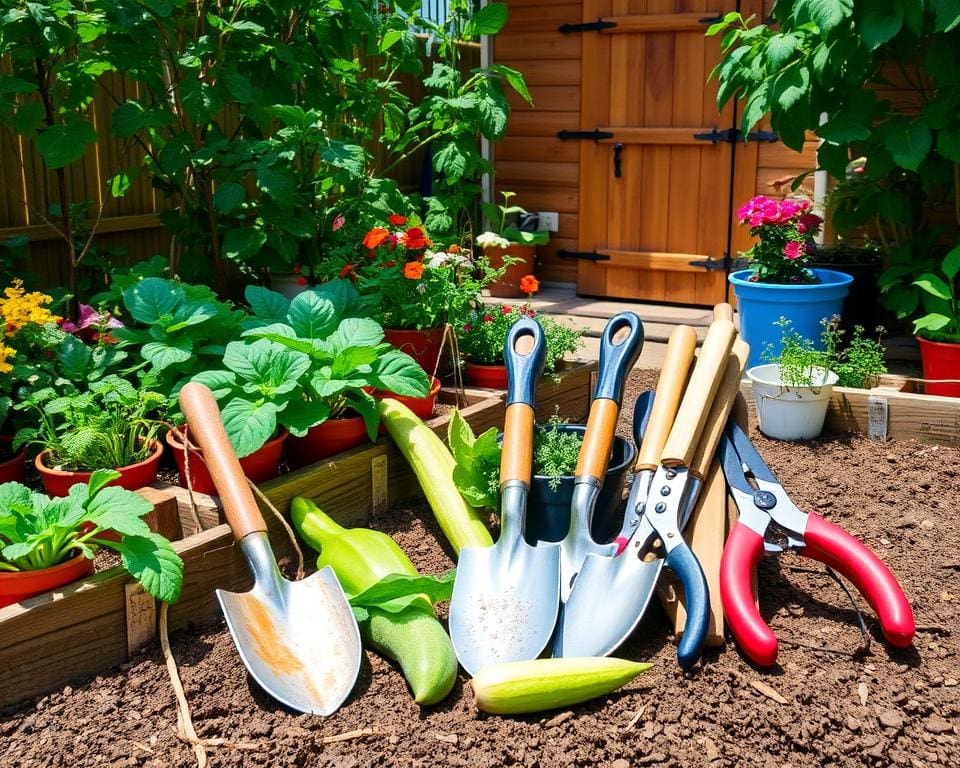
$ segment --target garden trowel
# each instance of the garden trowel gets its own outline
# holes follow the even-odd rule
[[[274,698],[298,712],[327,715],[337,710],[350,693],[358,675],[362,656],[359,629],[346,597],[332,569],[327,567],[303,580],[290,582],[281,575],[268,538],[266,525],[224,429],[216,402],[208,388],[196,382],[186,384],[180,392],[180,406],[199,445],[223,505],[225,514],[255,579],[250,592],[238,593],[216,590],[226,621],[245,666],[257,683]]]

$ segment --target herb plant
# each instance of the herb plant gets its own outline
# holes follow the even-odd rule
[[[127,466],[143,460],[155,449],[153,443],[162,425],[161,417],[167,397],[144,386],[137,387],[117,375],[111,374],[90,384],[87,391],[76,390],[63,396],[50,386],[32,393],[15,408],[29,412],[35,420],[35,425],[22,428],[15,435],[13,446],[15,450],[25,444],[37,445],[47,452],[45,465],[71,471],[86,471]]]
[[[476,243],[483,248],[491,247],[508,248],[511,244],[530,245],[534,246],[545,245],[549,242],[549,233],[545,230],[539,230],[532,232],[522,230],[515,222],[517,215],[528,213],[525,209],[517,205],[511,205],[510,200],[517,195],[513,192],[503,191],[500,193],[504,199],[504,205],[497,205],[489,203],[481,203],[484,213],[490,223],[494,226],[496,231],[487,231],[477,236]]]
[[[537,425],[534,435],[533,468],[534,474],[548,477],[551,490],[558,490],[562,476],[574,475],[582,441],[582,435],[577,432],[558,429],[567,422],[555,413],[546,425]]]
[[[136,492],[106,485],[121,476],[114,470],[100,469],[93,473],[88,483],[73,485],[67,497],[51,499],[16,482],[0,484],[0,572],[19,572],[49,568],[80,554],[91,560],[101,546],[118,551],[124,568],[152,595],[165,602],[177,602],[183,578],[183,564],[168,540],[151,530],[142,518],[152,510],[152,504]],[[120,535],[117,540],[103,536],[108,530]]]

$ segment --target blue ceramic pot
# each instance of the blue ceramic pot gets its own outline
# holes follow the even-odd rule
[[[782,317],[789,319],[794,330],[801,335],[812,340],[819,346],[823,320],[842,313],[844,299],[848,294],[853,277],[845,273],[832,270],[820,269],[811,270],[820,282],[811,284],[777,284],[750,282],[753,271],[748,269],[730,273],[729,280],[734,287],[740,319],[740,334],[751,347],[747,367],[757,366],[763,362],[761,355],[770,344],[775,355],[781,352],[781,329],[774,325]]]
[[[575,482],[573,476],[562,476],[556,489],[550,488],[550,477],[534,474],[528,498],[525,537],[532,546],[538,541],[560,542],[567,534],[570,521],[570,509]],[[625,477],[635,461],[636,449],[632,443],[618,436],[614,442],[608,467],[594,513],[591,526],[591,533],[595,541],[602,543],[610,542],[619,531],[622,523],[621,504]],[[566,424],[553,427],[562,431],[584,433],[586,426]]]

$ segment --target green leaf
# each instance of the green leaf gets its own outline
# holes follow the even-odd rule
[[[489,67],[489,71],[499,75],[504,78],[514,91],[529,104],[533,103],[530,93],[522,73],[515,69],[501,64],[494,64]]]
[[[404,37],[405,30],[390,30],[384,35],[379,44],[379,50],[382,54],[386,52]]]
[[[280,204],[287,204],[293,201],[297,186],[295,176],[291,170],[282,166],[261,164],[257,171],[257,187]]]
[[[278,421],[289,430],[292,435],[299,437],[304,436],[310,428],[326,420],[330,412],[329,406],[322,402],[309,402],[305,400],[293,400],[278,414]]]
[[[811,18],[821,31],[828,32],[837,27],[853,14],[854,0],[808,0],[806,5]]]
[[[267,242],[267,235],[260,229],[249,227],[229,230],[223,240],[222,249],[224,256],[229,259],[240,262],[247,260],[258,253]]]
[[[325,338],[336,322],[337,308],[331,300],[327,298],[319,291],[309,290],[300,293],[290,301],[288,316],[289,323],[296,333],[298,337],[308,339],[321,339]]]
[[[960,125],[953,124],[937,132],[937,150],[939,154],[948,160],[954,163],[960,164]]]
[[[320,155],[324,161],[335,167],[343,169],[355,177],[359,177],[364,173],[367,162],[366,153],[362,146],[332,141],[323,150]]]
[[[373,347],[380,343],[384,337],[383,329],[377,322],[369,318],[346,318],[339,323],[336,331],[327,338],[327,346],[335,355],[351,347],[363,346]]]
[[[384,389],[402,396],[425,397],[429,391],[430,383],[426,373],[410,356],[397,350],[391,350],[377,360],[370,378],[372,383],[379,389]]]
[[[895,126],[887,136],[884,142],[884,146],[899,166],[912,171],[916,171],[931,149],[932,139],[929,127],[921,120],[910,124],[902,123]]]
[[[211,391],[215,399],[219,400],[233,392],[237,385],[237,377],[232,371],[216,370],[200,371],[194,375],[191,380],[202,384],[208,387]]]
[[[935,13],[935,28],[937,32],[949,32],[955,28],[960,24],[960,0],[929,0],[928,4]]]
[[[949,325],[953,321],[950,316],[938,313],[931,313],[919,318],[914,321],[914,334],[920,330],[937,331],[941,330]]]
[[[245,199],[245,191],[242,185],[232,182],[225,182],[217,185],[214,195],[214,204],[218,212],[223,213],[230,213],[243,203]]]
[[[506,23],[508,16],[508,7],[506,3],[491,3],[478,9],[468,21],[464,30],[464,36],[469,39],[484,35],[497,35]]]
[[[350,374],[365,366],[369,367],[378,357],[378,351],[372,347],[350,347],[338,354],[333,362],[331,374],[333,378],[349,378]]]
[[[171,281],[160,278],[151,277],[144,279],[125,291],[123,295],[124,304],[133,317],[138,321],[146,325],[155,325],[163,315],[169,314],[179,301],[183,299],[182,290]]]
[[[140,171],[140,167],[133,167],[121,170],[114,176],[110,180],[109,185],[111,196],[115,198],[123,197],[129,190],[132,185],[133,181],[139,177]]]
[[[88,499],[96,495],[101,489],[105,488],[108,484],[121,477],[121,473],[113,469],[97,469],[92,474],[87,485],[87,497]]]
[[[74,381],[81,381],[86,378],[91,366],[92,356],[90,349],[85,343],[75,336],[67,335],[60,344],[56,351],[57,360],[60,367],[60,374],[67,379]]]
[[[111,126],[113,134],[121,138],[132,137],[144,127],[145,111],[142,105],[135,101],[127,101],[114,108],[111,117]]]
[[[764,52],[768,63],[769,70],[776,71],[783,67],[790,59],[797,50],[799,46],[799,39],[793,34],[788,33],[774,35],[767,41]]]
[[[871,129],[866,125],[853,118],[843,115],[838,115],[816,129],[816,134],[825,140],[837,144],[844,144],[854,141],[866,140],[871,134]]]
[[[952,281],[960,272],[960,245],[953,248],[944,258],[942,265],[942,269],[947,278]]]
[[[782,110],[788,111],[804,98],[809,90],[810,79],[808,70],[792,66],[776,77],[773,83],[772,96]]]
[[[456,572],[454,568],[439,576],[427,575],[389,574],[366,590],[350,599],[350,605],[358,608],[373,607],[392,613],[401,611],[418,600],[421,596],[426,596],[434,604],[451,599]]]
[[[165,328],[166,334],[172,334],[189,327],[201,324],[218,316],[218,308],[209,303],[191,302],[178,306],[172,315],[173,322]]]
[[[37,148],[48,168],[53,169],[64,167],[82,158],[87,153],[88,145],[97,142],[97,133],[91,124],[83,120],[80,120],[66,124],[54,124],[37,135],[36,142]]]
[[[120,542],[103,542],[108,546],[120,552],[123,565],[128,571],[143,587],[145,591],[164,602],[173,603],[179,598],[183,577],[183,564],[181,559],[167,540],[157,534],[149,533],[148,535],[124,536]]]
[[[193,341],[187,337],[186,338],[172,339],[162,342],[149,342],[142,347],[141,351],[142,357],[158,370],[163,370],[167,368],[190,360],[193,355]]]
[[[149,526],[142,518],[153,510],[153,505],[144,497],[131,491],[115,486],[107,486],[101,490],[88,500],[84,519],[104,529],[113,530],[124,535],[147,535],[150,531]]]
[[[273,436],[277,426],[277,406],[272,402],[255,403],[242,398],[233,398],[221,409],[221,417],[226,431],[237,457],[242,458],[253,453],[261,447]]]
[[[902,9],[896,5],[889,13],[879,9],[867,13],[860,22],[860,30],[863,40],[871,51],[875,50],[895,37],[900,31],[903,26],[904,17]]]
[[[943,300],[951,300],[953,294],[951,286],[940,277],[932,273],[925,273],[912,283],[929,294]]]
[[[741,130],[745,135],[751,131],[762,119],[769,111],[768,102],[768,86],[765,82],[753,92],[745,104],[741,125]]]
[[[244,295],[246,300],[257,319],[266,323],[285,323],[290,305],[290,300],[280,293],[257,285],[247,285]]]

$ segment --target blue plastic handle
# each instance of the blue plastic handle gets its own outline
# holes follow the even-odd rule
[[[546,343],[543,330],[539,323],[528,317],[517,319],[508,331],[504,349],[504,362],[507,369],[508,384],[506,405],[517,403],[524,403],[534,407],[536,385],[543,372],[546,350]],[[524,342],[524,337],[532,338],[532,346]]]
[[[639,448],[642,442],[651,415],[655,397],[655,390],[644,390],[638,397],[635,404],[633,423],[634,437],[635,444]]]
[[[665,565],[677,575],[683,585],[686,613],[684,631],[677,648],[678,661],[682,669],[689,670],[701,656],[709,626],[710,614],[708,585],[700,563],[686,543],[681,543],[667,553]]]
[[[620,402],[623,396],[626,378],[640,354],[644,340],[643,323],[637,314],[628,311],[620,313],[611,318],[606,325],[601,338],[598,368],[598,377],[594,393],[594,399],[604,398]],[[616,342],[614,338],[625,329],[628,333]]]

